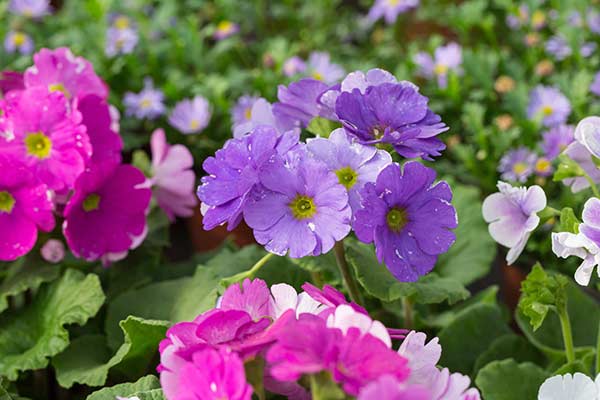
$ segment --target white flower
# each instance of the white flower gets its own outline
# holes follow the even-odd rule
[[[540,387],[538,394],[538,400],[600,400],[600,373],[596,378],[595,382],[589,377],[581,373],[576,373],[573,375],[569,374],[553,376],[547,379]]]
[[[585,118],[579,122],[574,133],[575,140],[580,143],[594,156],[600,158],[600,117],[594,116]]]
[[[600,249],[596,244],[581,233],[575,234],[567,232],[562,232],[558,233],[552,233],[552,250],[558,257],[565,258],[572,256],[580,257],[583,261],[575,272],[575,279],[578,284],[585,286],[589,284],[594,268],[600,264]]]
[[[296,311],[296,316],[307,313],[316,315],[328,307],[315,300],[305,292],[298,294],[293,287],[284,283],[271,285],[272,303],[272,317],[275,319],[279,318],[284,312],[291,309]]]
[[[362,334],[370,334],[379,339],[389,347],[391,348],[391,339],[387,330],[381,322],[373,320],[367,315],[356,311],[349,305],[338,305],[334,313],[330,315],[327,320],[327,326],[331,328],[339,328],[345,335],[350,328],[358,328]]]

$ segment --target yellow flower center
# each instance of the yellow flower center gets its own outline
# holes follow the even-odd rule
[[[551,163],[548,159],[544,158],[539,158],[536,162],[535,168],[537,172],[545,173],[546,172],[551,168]]]
[[[549,116],[552,115],[553,111],[553,110],[552,106],[548,105],[544,105],[541,110],[543,115],[545,116]]]
[[[387,1],[389,6],[393,7],[398,5],[401,1],[402,0],[389,0]]]
[[[539,26],[545,23],[546,18],[545,14],[541,11],[539,10],[537,10],[533,13],[531,21],[533,26]]]
[[[443,75],[447,73],[448,71],[448,66],[447,66],[443,64],[436,64],[434,68],[434,73],[437,75]]]
[[[15,46],[21,46],[25,43],[26,39],[26,37],[23,33],[17,32],[13,35],[12,39]]]
[[[380,139],[384,136],[385,130],[385,128],[378,126],[374,127],[373,127],[371,131],[371,135],[376,139]]]
[[[115,27],[120,30],[126,29],[130,26],[130,22],[128,17],[124,16],[118,16],[114,21],[114,27]]]
[[[528,166],[526,163],[522,162],[519,162],[514,164],[512,169],[515,174],[520,175],[526,172],[528,168]]]
[[[316,71],[312,73],[312,77],[317,80],[322,81],[323,79],[323,75],[317,71]]]
[[[41,132],[34,133],[30,133],[25,137],[24,141],[26,149],[28,154],[36,157],[40,159],[44,159],[49,157],[52,147],[52,142],[48,136]]]
[[[15,204],[15,200],[14,198],[9,192],[5,191],[0,191],[0,213],[4,212],[5,213],[10,213],[13,209]]]
[[[312,198],[302,195],[297,195],[292,201],[289,205],[292,211],[293,216],[297,219],[300,220],[311,218],[316,214],[316,206]]]
[[[70,94],[69,92],[62,83],[56,83],[48,85],[48,88],[50,92],[61,92],[66,96],[64,97],[70,98]]]
[[[144,98],[140,103],[141,108],[144,109],[150,108],[152,104],[151,100]]]
[[[193,118],[190,122],[189,126],[191,130],[195,130],[199,128],[200,126],[200,124],[198,120],[194,119]]]
[[[222,21],[217,25],[217,29],[218,31],[223,33],[231,31],[233,28],[233,23],[229,21]]]
[[[246,120],[250,120],[251,119],[252,111],[250,107],[247,107],[244,111],[244,116]]]
[[[387,213],[386,220],[388,226],[392,231],[396,232],[400,232],[408,222],[407,214],[405,209],[401,208],[393,208]]]
[[[99,208],[100,200],[101,199],[99,195],[94,193],[89,195],[84,199],[82,207],[84,211],[89,212],[96,210]]]
[[[356,172],[352,168],[348,166],[349,167],[344,167],[334,172],[338,178],[339,183],[343,185],[346,189],[350,189],[356,184],[358,176]]]

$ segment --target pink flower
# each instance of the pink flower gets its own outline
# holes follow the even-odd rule
[[[385,375],[377,380],[370,383],[361,390],[357,399],[360,400],[431,400],[431,396],[428,390],[419,386],[408,386],[398,382],[393,376]]]
[[[35,181],[33,176],[27,167],[13,160],[0,156],[0,207],[0,261],[12,261],[22,256],[31,250],[37,239],[37,229],[50,232],[54,227],[55,221],[52,213],[53,205],[46,185]]]
[[[60,262],[64,259],[65,255],[65,247],[63,243],[59,240],[54,239],[50,239],[41,247],[40,251],[42,258],[48,262],[55,264]]]
[[[44,183],[51,189],[56,190],[70,189],[77,178],[83,171],[86,163],[93,154],[85,126],[81,125],[81,115],[76,109],[72,109],[61,92],[48,92],[46,88],[38,87],[8,93],[4,102],[0,104],[0,109],[5,113],[0,119],[0,129],[4,125],[4,135],[0,135],[0,153],[8,154],[18,158]]]
[[[151,141],[153,169],[154,175],[151,180],[158,204],[165,212],[171,221],[175,219],[175,216],[184,217],[190,217],[193,213],[193,208],[197,203],[194,192],[195,180],[195,175],[192,169],[193,165],[193,158],[189,150],[184,145],[169,145],[166,141],[166,137],[163,129],[156,129],[152,135]]]
[[[78,104],[78,109],[82,115],[82,124],[86,126],[88,135],[93,149],[92,162],[96,162],[110,161],[117,163],[121,163],[121,151],[123,147],[123,143],[118,131],[113,130],[113,123],[110,111],[110,107],[106,101],[97,95],[88,95],[81,99]]]
[[[26,87],[31,87],[42,86],[46,88],[50,91],[60,91],[69,99],[85,97],[85,95],[94,94],[106,100],[108,94],[108,89],[106,85],[102,80],[95,72],[91,63],[84,58],[74,56],[69,48],[59,48],[54,50],[46,49],[42,49],[33,56],[34,64],[26,70],[24,78]]]
[[[334,313],[329,315],[327,319],[327,327],[340,329],[345,335],[351,327],[359,329],[362,334],[369,334],[381,340],[387,347],[391,348],[391,338],[385,326],[380,322],[372,319],[367,315],[356,311],[349,305],[341,305],[336,307]]]

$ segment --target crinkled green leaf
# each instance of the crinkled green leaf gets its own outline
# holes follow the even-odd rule
[[[69,388],[76,383],[94,387],[104,385],[110,371],[114,370],[130,378],[142,375],[150,370],[150,364],[157,352],[159,343],[165,336],[168,325],[166,321],[146,320],[131,316],[120,323],[124,338],[124,342],[113,356],[107,345],[104,335],[85,335],[75,339],[65,351],[55,357],[52,362],[55,369],[58,382],[62,387]]]
[[[378,262],[372,247],[353,240],[347,240],[347,256],[349,264],[353,267],[359,282],[369,294],[384,301],[389,302],[405,297],[411,297],[416,303],[425,304],[432,304],[447,301],[451,304],[467,298],[469,293],[460,282],[450,278],[441,277],[434,273],[427,274],[414,283],[406,283],[397,281],[386,267]]]
[[[320,117],[316,117],[311,120],[306,129],[310,132],[316,136],[327,138],[333,130],[340,127],[340,124],[325,118]]]
[[[553,177],[553,181],[561,181],[568,178],[579,177],[584,176],[585,172],[578,163],[573,160],[567,156],[562,153],[558,158],[559,164],[555,172]]]
[[[27,262],[23,258],[10,265],[7,275],[0,285],[0,313],[4,311],[8,306],[8,298],[19,294],[27,290],[36,290],[42,283],[51,281],[57,278],[60,272],[60,268],[55,265],[42,265]]]
[[[83,325],[88,319],[96,314],[104,302],[104,295],[98,277],[94,274],[85,275],[78,271],[69,268],[60,279],[41,289],[31,305],[17,313],[9,312],[0,315],[0,375],[6,376],[12,380],[16,379],[20,371],[43,368],[48,364],[48,359],[64,350],[69,345],[69,334],[64,325],[73,324]]]
[[[561,210],[560,219],[560,232],[568,232],[576,234],[579,232],[579,226],[580,222],[576,216],[572,208],[566,207]]]
[[[511,333],[500,337],[493,341],[487,350],[486,350],[477,358],[474,369],[474,376],[482,368],[490,362],[508,359],[512,359],[518,362],[530,362],[538,364],[543,361],[543,355],[537,349],[521,336],[520,336]]]
[[[142,400],[163,400],[164,396],[160,388],[160,384],[157,377],[152,375],[148,375],[133,383],[125,383],[102,389],[95,392],[89,395],[85,400],[115,400],[116,396],[129,397],[138,396]]]
[[[476,378],[475,382],[481,391],[482,398],[486,400],[515,400],[513,399],[533,400],[537,398],[538,392],[540,385],[551,375],[536,365],[528,362],[519,364],[511,358],[507,360],[497,361],[488,364],[480,370]]]

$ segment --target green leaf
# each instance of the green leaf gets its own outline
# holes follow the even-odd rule
[[[559,230],[562,232],[568,232],[576,234],[579,232],[579,226],[580,222],[576,216],[572,208],[566,207],[561,210],[560,219],[560,226]]]
[[[143,172],[146,177],[151,177],[153,174],[152,164],[150,159],[148,155],[145,151],[141,150],[135,150],[132,155],[132,165],[136,167]]]
[[[558,156],[559,164],[553,177],[554,182],[561,181],[567,178],[578,177],[584,176],[585,172],[578,163],[567,156],[563,154]]]
[[[470,375],[479,356],[489,349],[490,345],[498,338],[509,333],[510,329],[503,319],[501,311],[497,306],[479,303],[465,309],[457,315],[453,322],[439,332],[438,338],[443,349],[440,365],[447,367],[454,372],[459,372]],[[468,351],[465,351],[465,343],[468,347]]]
[[[331,132],[336,129],[340,127],[340,124],[325,118],[320,117],[316,117],[311,120],[306,129],[310,132],[316,136],[325,137],[323,138],[328,138]]]
[[[125,383],[102,389],[91,394],[85,400],[115,400],[116,396],[129,397],[138,396],[142,400],[155,400],[164,399],[159,383],[158,378],[152,375],[148,375],[133,383]]]
[[[441,255],[434,270],[440,276],[453,279],[463,284],[467,285],[488,274],[497,251],[497,245],[488,232],[488,225],[483,218],[481,210],[482,204],[480,200],[481,196],[479,189],[469,186],[453,185],[453,198],[452,203],[456,209],[459,223],[455,232],[457,240],[447,253]]]
[[[43,368],[48,364],[48,359],[64,350],[69,345],[69,334],[64,325],[71,324],[83,325],[88,319],[96,314],[102,305],[105,297],[97,275],[93,274],[86,275],[73,269],[68,269],[60,279],[41,289],[31,305],[17,313],[8,312],[0,315],[0,375],[6,376],[12,380],[16,379],[20,371]]]
[[[124,336],[124,342],[113,357],[106,343],[106,338],[102,335],[85,335],[75,339],[65,351],[55,357],[52,362],[56,372],[56,377],[60,385],[69,389],[75,383],[83,384],[94,387],[104,385],[107,379],[109,371],[115,370],[130,378],[142,375],[148,370],[158,349],[158,344],[165,336],[168,324],[163,321],[146,320],[135,317],[130,317],[120,323]]]
[[[0,313],[8,308],[8,298],[19,294],[28,290],[36,290],[43,283],[52,281],[58,277],[60,272],[60,267],[53,265],[41,265],[29,262],[25,262],[25,258],[23,258],[11,264],[7,272],[7,276],[0,285]]]
[[[450,278],[443,278],[434,273],[427,274],[414,283],[407,283],[396,280],[386,267],[378,262],[372,247],[354,240],[347,240],[347,256],[349,264],[354,268],[357,278],[368,294],[386,302],[390,302],[405,297],[411,297],[416,303],[425,304],[433,304],[447,301],[451,304],[467,298],[469,293],[460,282]]]
[[[550,375],[539,367],[534,364],[528,362],[520,364],[510,358],[509,360],[497,361],[490,363],[481,369],[478,374],[475,381],[481,391],[482,397],[486,400],[513,400],[515,399],[532,400],[537,398],[538,391],[540,386]]]
[[[474,376],[482,368],[489,363],[497,360],[512,359],[518,362],[524,362],[528,361],[539,365],[543,360],[542,354],[524,338],[511,333],[500,337],[493,341],[487,350],[486,350],[477,358],[474,369]]]

